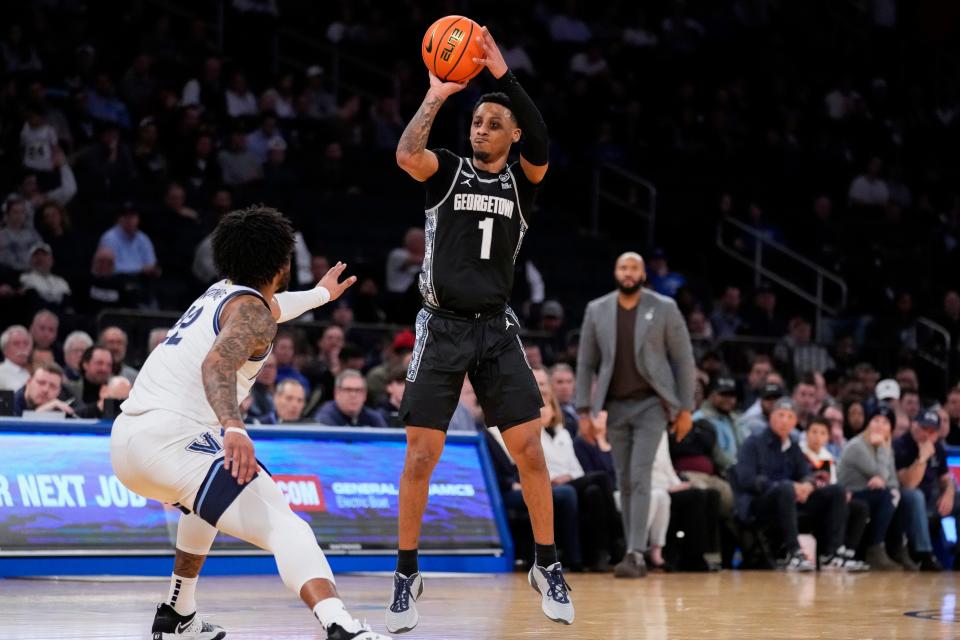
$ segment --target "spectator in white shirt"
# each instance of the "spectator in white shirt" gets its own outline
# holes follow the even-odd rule
[[[574,450],[572,438],[563,425],[562,413],[558,401],[552,394],[547,371],[541,367],[533,370],[545,404],[541,409],[541,442],[548,472],[553,485],[570,485],[577,491],[582,557],[586,566],[605,571],[609,568],[610,560],[620,560],[613,557],[622,543],[622,524],[613,495],[612,482],[605,472],[594,472],[585,474]]]
[[[393,293],[404,293],[410,289],[421,269],[425,250],[425,234],[422,228],[415,227],[407,230],[402,247],[395,248],[388,255],[386,266],[386,289]]]
[[[543,430],[541,434],[541,440],[547,467],[552,483],[557,484],[565,484],[583,477],[585,474],[576,456],[572,440],[569,433],[562,425],[562,420],[555,419],[561,416],[559,411],[554,412],[555,399],[551,396],[548,402],[545,397],[545,405],[541,410],[541,415]]]
[[[825,485],[838,483],[836,460],[826,445],[829,439],[829,426],[826,420],[818,417],[811,421],[800,442],[801,448],[809,463],[818,483]]]
[[[889,189],[887,183],[880,177],[883,167],[881,158],[873,157],[869,161],[866,173],[857,176],[851,183],[848,194],[850,206],[864,206],[868,207],[885,206],[889,200]]]
[[[183,88],[180,104],[185,107],[201,105],[207,109],[218,113],[222,108],[222,102],[223,90],[221,77],[222,65],[221,61],[215,57],[211,57],[205,60],[201,77],[190,79]]]
[[[42,302],[54,305],[58,307],[64,304],[71,294],[71,288],[65,279],[52,273],[54,259],[51,247],[47,244],[42,242],[34,245],[30,251],[30,270],[20,276],[21,287],[26,291],[33,291]]]
[[[852,88],[852,82],[849,77],[845,77],[840,86],[834,89],[824,97],[824,101],[828,116],[831,120],[841,120],[852,114],[862,100],[861,95]]]
[[[53,152],[58,143],[57,135],[53,127],[47,123],[41,109],[37,107],[28,108],[26,120],[20,132],[20,144],[22,151],[22,163],[25,168],[47,173],[52,172],[54,168],[53,157]]]
[[[30,376],[28,366],[33,345],[32,339],[27,328],[21,325],[11,325],[0,336],[0,350],[3,354],[4,359],[0,366],[0,390],[7,390],[16,391],[25,385]]]
[[[269,88],[261,95],[260,104],[260,111],[273,111],[282,120],[292,119],[296,117],[296,112],[294,106],[296,99],[293,93],[294,80],[292,74],[284,74],[280,79],[276,88]]]
[[[655,456],[652,469],[650,508],[647,529],[649,540],[649,556],[650,564],[654,567],[663,567],[665,563],[662,553],[665,544],[670,522],[671,498],[669,494],[690,488],[690,484],[681,480],[674,469],[669,452],[666,430],[661,437]]]
[[[257,99],[249,89],[246,78],[243,73],[237,71],[232,74],[230,80],[228,87],[225,93],[226,107],[227,114],[233,118],[237,118],[256,115],[258,106]]]

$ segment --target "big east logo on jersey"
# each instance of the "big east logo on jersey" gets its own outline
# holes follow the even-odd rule
[[[320,480],[314,475],[274,475],[273,479],[286,498],[293,511],[313,511],[326,512],[326,507]]]

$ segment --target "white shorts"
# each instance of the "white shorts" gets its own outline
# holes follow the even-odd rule
[[[217,519],[243,489],[223,467],[223,442],[217,428],[197,422],[179,414],[164,410],[154,410],[135,416],[121,413],[114,422],[111,434],[111,461],[116,475],[127,488],[142,496],[176,506],[183,511],[196,513],[215,526]]]

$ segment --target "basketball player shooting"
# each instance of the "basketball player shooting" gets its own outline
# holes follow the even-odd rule
[[[278,322],[285,322],[338,297],[357,280],[353,276],[339,282],[346,266],[338,262],[311,291],[287,292],[294,241],[292,226],[278,211],[263,207],[253,207],[226,215],[215,230],[212,243],[215,265],[225,279],[211,286],[188,309],[146,361],[111,433],[111,459],[116,475],[129,489],[143,496],[176,506],[183,512],[178,523],[175,564],[168,599],[158,607],[152,629],[153,640],[219,640],[227,635],[221,627],[204,622],[196,612],[195,589],[200,571],[218,530],[273,552],[282,581],[314,612],[330,640],[390,640],[350,617],[338,596],[332,571],[308,524],[292,512],[283,494],[255,457],[254,445],[241,420],[238,404],[245,398],[272,348]]]
[[[396,154],[399,166],[426,187],[426,249],[419,285],[424,305],[416,320],[416,339],[400,413],[406,427],[407,447],[399,494],[399,548],[392,600],[386,612],[387,631],[398,634],[413,629],[420,619],[414,604],[424,588],[418,565],[418,541],[432,473],[444,447],[446,430],[456,406],[465,375],[469,375],[489,425],[497,425],[520,473],[523,495],[530,514],[536,545],[536,561],[529,574],[530,583],[541,595],[541,609],[553,621],[570,624],[575,616],[554,544],[552,491],[540,441],[540,410],[543,401],[519,339],[519,320],[507,305],[513,284],[514,262],[526,232],[534,198],[548,168],[548,142],[546,126],[539,111],[508,68],[491,34],[483,27],[478,37],[483,56],[473,60],[485,66],[496,80],[498,91],[481,97],[475,107],[469,132],[473,158],[462,158],[445,149],[425,148],[436,114],[447,99],[466,85],[440,81],[432,72],[426,97],[401,137]],[[523,138],[519,163],[508,164],[510,149]]]

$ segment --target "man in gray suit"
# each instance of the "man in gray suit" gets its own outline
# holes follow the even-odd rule
[[[678,441],[691,429],[694,405],[695,367],[690,339],[684,320],[674,301],[642,286],[646,280],[644,262],[640,255],[629,251],[618,258],[615,269],[618,290],[591,301],[587,306],[580,336],[576,386],[576,402],[582,430],[589,426],[592,416],[604,409],[608,411],[608,437],[611,444],[620,491],[627,550],[625,557],[615,568],[616,577],[636,578],[647,575],[643,553],[646,549],[652,466],[662,433],[672,422]]]

